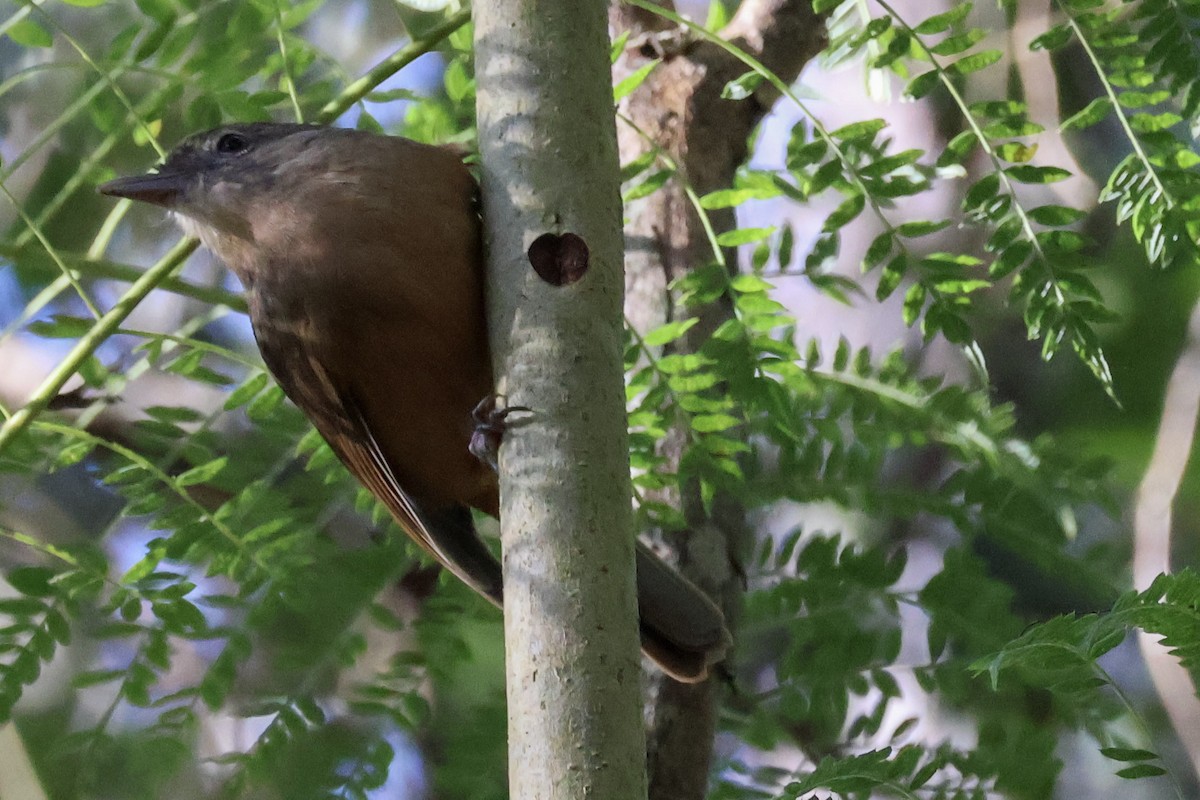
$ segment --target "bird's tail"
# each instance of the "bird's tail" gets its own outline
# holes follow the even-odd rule
[[[636,555],[638,599],[642,650],[665,672],[680,682],[695,683],[705,679],[711,667],[722,660],[732,641],[721,611],[701,590],[669,566],[639,542]]]
[[[719,608],[697,587],[664,562],[639,541],[636,550],[637,586],[642,650],[665,672],[680,682],[693,683],[705,680],[711,667],[722,660],[731,643],[731,637]],[[451,506],[440,509],[421,508],[424,535],[417,540],[430,542],[432,553],[470,586],[498,606],[503,606],[503,584],[500,564],[478,536],[469,510],[463,506]]]

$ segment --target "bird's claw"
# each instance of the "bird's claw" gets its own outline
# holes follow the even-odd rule
[[[489,395],[481,400],[470,413],[475,426],[470,439],[469,450],[478,459],[491,467],[494,471],[498,471],[498,451],[507,426],[507,417],[514,412],[532,412],[530,408],[523,406],[509,406],[499,407],[498,402],[502,398],[498,395]]]

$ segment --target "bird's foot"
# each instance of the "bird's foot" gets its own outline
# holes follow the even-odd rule
[[[489,395],[480,401],[472,411],[471,415],[475,425],[470,441],[469,450],[478,459],[488,465],[494,470],[498,470],[498,452],[504,433],[508,426],[507,417],[514,412],[532,412],[530,408],[523,406],[498,406],[499,402],[502,398],[498,395]]]

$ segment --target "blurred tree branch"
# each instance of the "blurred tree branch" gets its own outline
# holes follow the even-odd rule
[[[745,101],[722,99],[724,87],[747,71],[746,65],[713,43],[690,40],[669,21],[647,9],[614,2],[610,9],[610,23],[618,33],[629,32],[627,47],[615,67],[617,81],[660,56],[662,61],[619,107],[626,122],[617,127],[623,165],[654,151],[677,164],[680,175],[650,196],[628,204],[626,234],[626,315],[640,332],[682,316],[668,288],[672,281],[714,260],[708,238],[685,193],[685,182],[700,195],[732,185],[735,173],[748,157],[748,140],[779,94],[766,82]],[[650,798],[699,798],[705,796],[716,722],[717,680],[686,686],[654,674],[647,702],[649,787]],[[720,601],[731,624],[735,622],[743,588],[737,566],[750,538],[741,507],[729,497],[719,498],[711,515],[704,512],[697,487],[687,487],[680,496],[662,498],[683,509],[690,529],[681,535],[653,532],[672,544],[680,570]],[[719,35],[755,58],[789,84],[824,43],[824,25],[807,0],[746,0]],[[705,308],[698,323],[674,346],[677,352],[695,352],[733,311],[728,296]],[[660,450],[677,467],[688,435],[676,428]],[[732,208],[709,215],[718,234],[736,227]],[[725,262],[736,271],[736,257],[729,251]]]
[[[1138,490],[1134,518],[1133,580],[1136,590],[1145,591],[1160,573],[1171,573],[1170,558],[1173,508],[1195,441],[1197,416],[1200,411],[1200,305],[1196,305],[1189,322],[1185,343],[1169,379],[1153,453]],[[1177,657],[1152,634],[1139,629],[1138,640],[1160,701],[1189,757],[1194,771],[1200,775],[1200,702],[1192,679]]]

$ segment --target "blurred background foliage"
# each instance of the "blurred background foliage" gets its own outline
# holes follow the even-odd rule
[[[1194,668],[1200,589],[1187,571],[1131,594],[1132,504],[1155,443],[1168,375],[1185,352],[1197,291],[1194,126],[1200,100],[1192,2],[818,3],[829,15],[829,48],[756,131],[752,157],[733,187],[696,199],[699,210],[737,207],[739,227],[716,238],[741,254],[736,278],[715,262],[672,287],[686,309],[729,298],[738,313],[692,356],[662,353],[689,330],[686,319],[630,334],[629,395],[640,519],[660,527],[682,527],[684,510],[650,498],[683,481],[734,494],[750,508],[758,543],[743,569],[748,590],[712,774],[712,796],[1086,797],[1105,791],[1146,798],[1195,796],[1200,786],[1126,632],[1131,626],[1164,634]],[[73,0],[0,6],[0,408],[0,720],[0,797],[506,797],[502,634],[499,614],[424,562],[370,496],[352,481],[262,369],[231,276],[202,251],[145,297],[126,294],[148,263],[163,271],[187,254],[161,213],[97,197],[98,182],[149,168],[183,135],[231,120],[313,120],[473,147],[474,93],[468,15],[455,4],[350,0]],[[1189,470],[1177,494],[1170,540],[1179,567],[1195,562],[1197,474]],[[630,203],[686,176],[651,158],[624,166]],[[678,3],[692,38],[715,37],[736,3]],[[674,474],[657,451],[668,429],[684,426],[689,454]],[[769,78],[750,67],[727,91],[732,104]],[[616,90],[632,94],[654,65]],[[133,309],[105,329],[111,309]]]

